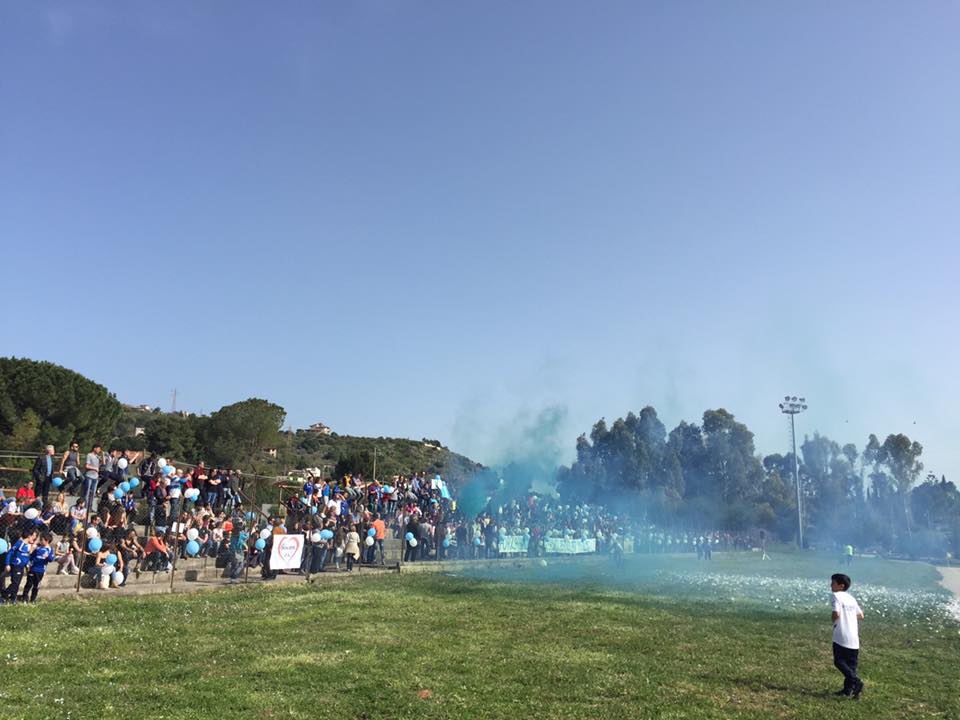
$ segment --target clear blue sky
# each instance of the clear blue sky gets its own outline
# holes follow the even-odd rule
[[[566,409],[558,439],[567,452],[594,421],[653,403],[669,426],[721,405],[749,424],[763,453],[785,450],[789,436],[776,404],[784,393],[806,394],[811,407],[800,427],[862,446],[868,433],[906,432],[924,443],[927,467],[959,479],[956,297],[960,219],[960,6],[945,2],[780,3],[650,2],[3,2],[0,9],[0,241],[5,268],[0,353],[58,362],[106,384],[124,402],[168,405],[175,386],[181,408],[205,412],[254,395],[283,404],[294,428],[320,419],[342,433],[435,437],[488,463],[498,460],[545,406]]]

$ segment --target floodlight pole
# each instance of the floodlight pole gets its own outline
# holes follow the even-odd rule
[[[799,477],[799,465],[797,451],[795,427],[795,416],[808,408],[804,397],[786,396],[783,403],[779,405],[781,412],[790,416],[791,428],[791,435],[794,464],[794,475],[797,498],[798,536],[798,546],[802,551],[803,545],[802,498]]]

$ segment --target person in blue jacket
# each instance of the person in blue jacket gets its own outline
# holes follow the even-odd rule
[[[49,533],[44,533],[39,536],[38,544],[31,554],[27,578],[21,600],[36,603],[39,586],[44,577],[47,564],[54,559],[54,550],[51,544],[53,536]]]
[[[5,561],[5,569],[9,582],[3,593],[3,599],[15,605],[19,592],[20,584],[28,566],[33,548],[33,544],[36,534],[36,529],[28,528],[21,533],[21,538],[15,542],[7,553]]]

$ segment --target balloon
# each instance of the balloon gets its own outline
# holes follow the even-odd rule
[[[325,529],[320,532],[322,540],[328,540],[332,539],[334,535],[333,530]]]
[[[271,536],[272,532],[273,531],[269,528],[264,528],[266,529],[261,530],[259,534],[259,537],[264,540],[265,540]]]
[[[411,547],[415,547],[418,545],[418,541],[414,538],[414,539],[409,540],[409,544]]]
[[[114,490],[114,497],[119,500],[123,498],[124,494],[124,491],[120,488],[119,487]]]
[[[161,457],[157,462],[157,467],[162,470],[162,469],[166,467],[167,463],[166,459]]]
[[[172,499],[177,499],[181,497],[181,489],[177,486],[171,486],[169,489],[169,497]]]
[[[310,512],[311,514],[315,514],[319,511],[318,510],[316,506],[311,506],[310,508]]]
[[[199,536],[199,531],[195,528],[191,528],[186,532],[186,536],[189,541],[195,541]]]
[[[102,575],[108,576],[112,576],[116,569],[113,564],[108,563],[101,567],[101,571]]]
[[[374,528],[370,528],[367,532],[367,536],[372,537],[376,536],[376,529]]]
[[[410,541],[414,539],[414,536],[412,532],[406,532],[404,537],[406,541]]]
[[[93,553],[99,552],[102,547],[102,540],[98,537],[92,537],[88,542],[87,546],[89,551]]]
[[[450,542],[449,538],[444,537],[442,544],[444,548],[446,548],[450,547]]]
[[[222,527],[224,532],[230,532],[232,531],[234,526],[232,522],[228,520],[224,522]]]
[[[129,480],[129,485],[131,489],[134,489],[139,486],[140,482],[140,481],[138,477],[134,477]]]
[[[0,554],[5,553],[8,551],[9,547],[7,541],[4,539],[0,538]]]
[[[116,570],[113,574],[113,581],[119,586],[124,583],[124,579],[123,574],[120,570]]]
[[[475,546],[479,546],[483,543],[482,542],[481,538],[477,537],[475,538],[474,539],[474,544]]]
[[[118,467],[122,470],[127,469],[128,465],[128,460],[125,458],[120,458],[117,463]]]
[[[317,543],[321,542],[322,538],[322,534],[318,531],[312,532],[310,537],[312,542]]]
[[[383,487],[383,493],[386,494],[392,494],[394,490],[392,486],[386,485],[384,486]]]
[[[175,472],[175,468],[171,465],[165,465],[162,469],[163,476],[169,476]]]
[[[125,481],[121,483],[119,487],[122,491],[124,494],[129,492],[131,488],[131,484],[130,483]]]
[[[255,548],[259,550],[263,550],[265,548],[266,544],[264,540],[262,539],[258,539],[255,543]]]
[[[117,561],[117,557],[115,553],[111,553],[107,555],[105,562],[109,565],[115,565]]]
[[[59,488],[63,483],[63,478],[59,477],[54,477],[52,481],[52,483],[55,487]]]
[[[99,536],[98,530],[94,527],[88,527],[86,531],[86,537],[89,539],[95,538]]]
[[[191,539],[186,545],[186,549],[187,553],[191,556],[196,556],[200,551],[200,545],[195,539]]]
[[[369,547],[373,546],[375,542],[375,541],[374,537],[370,536],[369,536],[365,538],[365,545]]]
[[[30,508],[25,511],[24,515],[27,519],[31,520],[36,519],[39,515],[39,511],[35,508]]]

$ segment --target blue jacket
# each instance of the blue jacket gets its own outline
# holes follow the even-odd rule
[[[31,553],[28,545],[23,539],[19,539],[13,545],[7,553],[5,564],[13,568],[21,568],[26,566],[30,559]]]
[[[30,568],[31,572],[39,574],[44,574],[48,563],[54,558],[54,552],[53,547],[49,546],[38,546],[33,552],[30,557]]]

